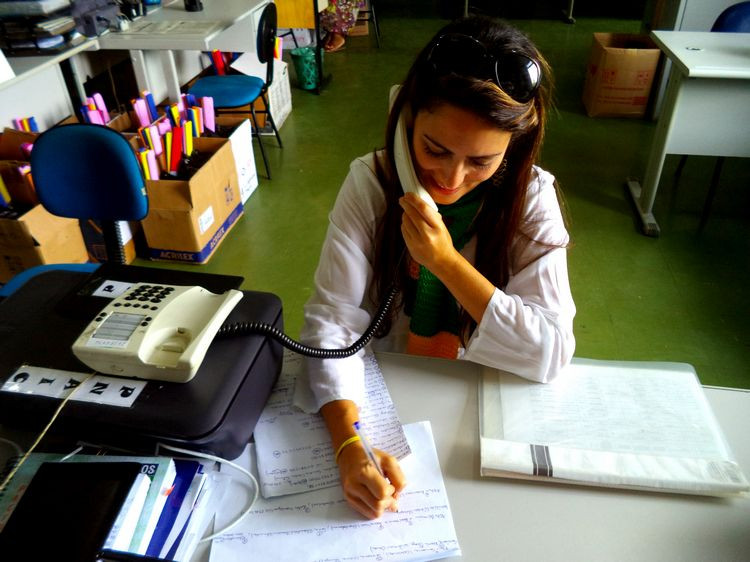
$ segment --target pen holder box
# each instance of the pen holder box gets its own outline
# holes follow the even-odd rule
[[[148,247],[149,259],[203,264],[207,262],[243,213],[232,147],[228,139],[200,137],[193,139],[194,149],[207,158],[204,164],[188,179],[147,180],[147,191],[149,198],[149,213],[141,222]],[[131,144],[136,148],[137,144],[131,138]]]
[[[46,211],[41,205],[37,205],[22,213],[6,210],[0,213],[0,282],[6,282],[22,271],[37,265],[53,263],[85,263],[89,260],[77,220],[55,216]]]

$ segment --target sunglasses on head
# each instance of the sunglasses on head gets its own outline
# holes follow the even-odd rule
[[[541,84],[541,68],[537,61],[525,55],[513,50],[497,56],[490,54],[482,43],[469,35],[450,33],[439,36],[428,54],[427,61],[438,76],[453,74],[492,81],[514,100],[520,103],[525,103],[532,99]]]

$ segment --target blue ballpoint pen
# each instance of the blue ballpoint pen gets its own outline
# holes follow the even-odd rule
[[[375,466],[379,473],[383,478],[386,478],[375,456],[374,452],[371,447],[369,442],[363,432],[360,426],[360,422],[356,421],[353,425],[354,429],[362,444],[364,450],[366,454],[370,460]]]

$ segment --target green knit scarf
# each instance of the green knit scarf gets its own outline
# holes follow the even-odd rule
[[[459,331],[459,308],[455,299],[439,279],[426,268],[420,264],[418,278],[411,280],[406,289],[404,311],[410,318],[410,331],[418,336],[431,337],[443,331],[458,335]],[[475,233],[471,227],[481,204],[486,186],[480,185],[451,205],[438,205],[438,209],[447,227],[453,241],[454,248],[459,252]]]

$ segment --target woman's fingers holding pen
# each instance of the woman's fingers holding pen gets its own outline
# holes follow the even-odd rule
[[[398,499],[400,493],[407,484],[405,476],[397,459],[394,457],[382,451],[376,450],[375,453],[379,461],[381,469],[390,483],[394,487],[393,498]]]
[[[343,451],[339,460],[339,466],[343,489],[347,500],[353,508],[365,516],[371,519],[380,517],[387,510],[394,511],[398,508],[396,498],[404,484],[404,478],[396,460],[381,451],[374,452],[387,478],[383,477],[360,447],[349,447]],[[395,479],[392,484],[391,478]]]

